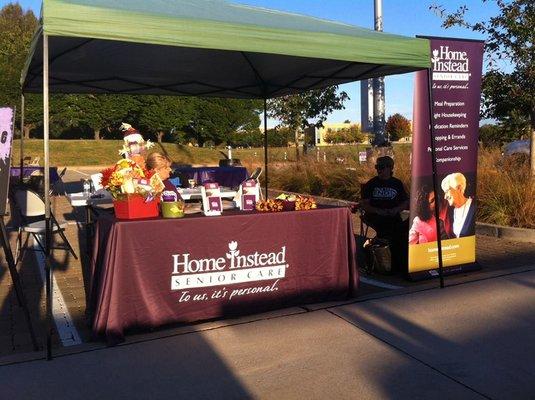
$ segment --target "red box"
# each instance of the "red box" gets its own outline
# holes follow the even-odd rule
[[[134,219],[158,217],[159,215],[159,203],[157,199],[155,199],[149,202],[145,202],[145,199],[139,195],[130,195],[124,200],[113,200],[116,218],[121,219]]]

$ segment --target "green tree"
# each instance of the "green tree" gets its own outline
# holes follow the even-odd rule
[[[298,140],[300,129],[304,130],[312,124],[319,128],[333,110],[339,110],[344,108],[344,103],[349,97],[346,92],[338,92],[338,86],[333,86],[323,89],[312,90],[301,94],[284,96],[270,100],[268,104],[268,115],[279,120],[283,126],[287,127],[294,133],[297,159],[299,159]]]
[[[38,23],[37,19],[31,10],[24,11],[18,3],[5,5],[0,11],[0,104],[18,106],[20,103],[20,74],[25,62],[28,52],[33,34],[37,27]]]
[[[294,139],[294,132],[288,128],[283,126],[279,126],[272,129],[268,129],[268,145],[274,147],[287,147],[289,142]]]
[[[255,128],[257,129],[242,131],[237,131],[232,134],[230,138],[229,144],[234,147],[261,147],[263,144],[263,136],[259,128]]]
[[[493,0],[499,8],[499,14],[485,21],[469,22],[467,16],[468,8],[465,4],[450,14],[440,5],[430,6],[443,20],[442,26],[446,28],[457,26],[464,27],[480,33],[486,36],[485,44],[487,71],[483,77],[482,88],[483,95],[482,108],[483,116],[497,119],[503,125],[517,129],[517,136],[521,136],[523,132],[528,131],[531,139],[531,175],[535,178],[535,52],[534,48],[535,38],[535,2],[531,0]],[[481,0],[486,3],[490,0]]]
[[[330,143],[336,144],[345,143],[360,143],[364,141],[365,137],[361,131],[359,125],[352,125],[348,128],[334,129],[328,128],[325,136],[325,140]]]
[[[3,104],[18,104],[20,97],[20,83],[19,85],[20,74],[26,59],[33,34],[37,27],[37,20],[32,11],[23,11],[19,4],[8,4],[0,10],[0,102]]]
[[[138,125],[134,122],[135,112],[139,107],[139,99],[134,96],[99,94],[97,95],[73,95],[69,96],[70,102],[67,115],[71,116],[70,122],[72,126],[86,126],[92,129],[94,133],[94,139],[99,140],[106,136],[110,136],[115,129],[124,121],[133,121],[132,125]],[[63,112],[60,110],[55,110],[55,112]]]
[[[390,139],[390,141],[397,141],[412,134],[410,121],[402,115],[398,113],[390,116],[386,122],[385,131]]]
[[[479,140],[486,146],[499,146],[503,144],[504,137],[503,136],[503,132],[498,125],[492,124],[486,124],[479,127]]]
[[[156,138],[157,142],[161,143],[165,134],[170,134],[187,126],[193,118],[194,112],[194,101],[190,98],[182,98],[166,96],[139,96],[136,114],[135,118],[141,131],[152,135]]]
[[[261,105],[259,101],[251,100],[229,99],[204,99],[196,99],[193,116],[189,128],[189,136],[197,142],[199,146],[203,146],[205,142],[211,141],[216,145],[218,145],[231,142],[232,134],[237,131],[257,129],[260,124],[259,114]]]

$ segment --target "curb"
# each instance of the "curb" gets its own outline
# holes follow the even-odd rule
[[[526,242],[531,243],[535,243],[535,229],[520,228],[505,226],[490,224],[486,223],[476,222],[476,234],[495,237],[513,241]]]

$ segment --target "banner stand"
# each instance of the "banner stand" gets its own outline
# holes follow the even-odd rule
[[[429,111],[430,121],[429,126],[431,149],[432,180],[435,199],[439,198],[438,182],[437,177],[436,153],[434,125],[433,103],[432,88],[432,72],[431,68],[427,68],[427,75],[428,81]],[[443,267],[442,240],[439,233],[437,236],[438,260],[438,271],[440,286],[440,288],[444,288]],[[435,206],[434,213],[436,227],[440,227],[439,207]]]
[[[479,114],[484,42],[476,40],[416,36],[430,39],[431,67],[415,73],[415,85],[411,174],[411,214],[409,218],[409,279],[414,280],[439,278],[440,288],[444,288],[444,276],[479,269],[479,265],[476,261],[476,242],[475,227],[477,203],[477,161]]]
[[[481,265],[477,262],[474,263],[458,265],[455,266],[443,267],[443,277],[457,275],[461,273],[477,271],[482,269]],[[409,280],[413,282],[426,280],[435,279],[440,276],[438,271],[430,270],[432,271],[426,271],[412,272],[409,276]]]

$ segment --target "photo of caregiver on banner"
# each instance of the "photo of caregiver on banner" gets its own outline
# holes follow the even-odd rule
[[[431,88],[431,119],[429,103],[429,81],[427,71],[417,71],[415,78],[414,113],[414,130],[412,156],[411,208],[409,223],[409,273],[412,278],[421,278],[437,275],[438,261],[437,237],[441,238],[443,263],[446,272],[451,273],[474,267],[475,259],[475,218],[477,202],[476,191],[477,154],[483,48],[484,42],[452,39],[430,38],[432,71]],[[433,127],[437,177],[437,194],[433,191],[430,121]],[[439,221],[437,225],[435,216],[436,206],[439,212]]]

